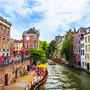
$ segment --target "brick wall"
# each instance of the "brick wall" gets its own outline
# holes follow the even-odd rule
[[[15,65],[2,68],[0,68],[0,79],[3,78],[4,78],[3,85],[0,85],[0,90],[4,89],[5,87],[5,75],[7,74],[8,75],[8,79],[7,83],[10,84],[12,81],[13,83],[14,78],[15,80],[16,70],[18,70],[20,67],[20,70],[25,70],[25,66],[30,65],[30,61],[29,60],[24,62],[23,61],[23,66],[22,63]],[[18,75],[17,73],[17,77],[18,79],[21,75],[20,74]],[[10,80],[10,78],[11,78],[11,79]]]

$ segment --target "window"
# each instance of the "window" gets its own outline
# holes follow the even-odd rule
[[[20,45],[19,48],[20,50]]]
[[[0,34],[1,32],[1,23],[0,25]]]
[[[80,40],[78,40],[78,44],[80,44]]]
[[[26,49],[30,48],[29,47],[29,43],[26,43]]]
[[[89,53],[90,51],[90,44],[89,46]]]
[[[86,53],[87,51],[87,44],[85,47]]]
[[[36,48],[36,43],[33,43],[33,48]]]
[[[85,43],[87,43],[87,37],[85,37]]]
[[[75,52],[75,46],[74,48],[74,54]]]
[[[9,28],[8,27],[7,32],[8,37],[10,32]]]
[[[82,41],[84,41],[83,37],[81,40]]]
[[[3,34],[7,33],[6,32],[6,28],[7,27],[3,26]]]
[[[81,51],[81,56],[82,54],[82,49]]]
[[[36,36],[34,36],[33,39],[33,41],[36,41]]]
[[[3,42],[2,45],[3,43],[2,48],[5,49],[5,38],[3,38]]]
[[[26,41],[29,41],[29,36],[26,36]]]
[[[88,36],[88,42],[90,42],[90,36]]]
[[[77,46],[77,42],[76,40],[76,44]]]
[[[89,61],[89,54],[85,54],[85,59],[88,59]]]
[[[74,44],[75,46],[75,42],[74,40]]]
[[[76,46],[76,53],[78,53],[78,48]]]
[[[0,38],[0,49],[1,47],[1,36]]]
[[[79,35],[78,36],[79,38]]]
[[[81,50],[81,55],[84,55],[84,50]]]
[[[84,48],[84,44],[81,44],[81,48]]]
[[[79,49],[78,53],[80,53],[80,47],[78,47],[78,51]]]
[[[9,40],[7,40],[7,49],[9,49]]]

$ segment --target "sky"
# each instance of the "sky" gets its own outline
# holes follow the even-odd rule
[[[40,40],[49,42],[55,38],[55,36],[60,35],[65,35],[66,31],[68,31],[70,29],[74,30],[75,27],[77,31],[80,27],[89,27],[90,25],[90,0],[0,0],[0,16],[2,17],[11,23],[12,23],[11,30],[10,34],[13,39],[22,39],[22,35],[23,31],[26,31],[30,29],[31,28],[35,27],[36,30],[40,30]]]

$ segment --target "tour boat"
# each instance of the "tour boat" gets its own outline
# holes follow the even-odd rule
[[[52,61],[48,62],[49,65],[56,65],[56,63]]]

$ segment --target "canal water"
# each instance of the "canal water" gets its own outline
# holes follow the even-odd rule
[[[58,65],[48,65],[48,63],[46,64],[47,66],[48,72],[49,72],[47,80],[44,82],[46,83],[44,83],[40,86],[40,90],[90,90],[90,74],[87,73],[81,70],[76,70],[76,69],[71,67],[67,67],[63,65],[56,63]]]

